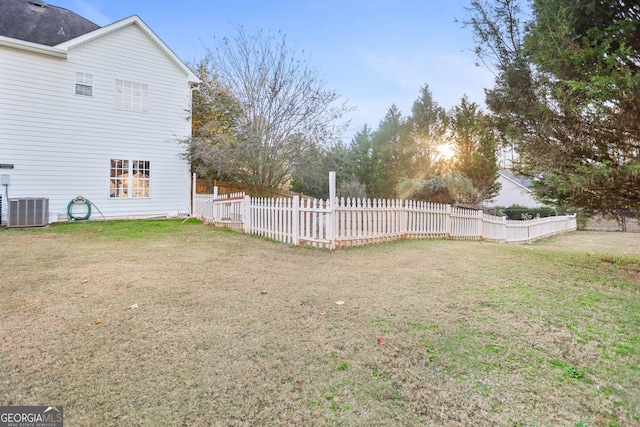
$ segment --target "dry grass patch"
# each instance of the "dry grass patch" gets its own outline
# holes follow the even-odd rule
[[[187,426],[304,425],[514,425],[639,425],[640,289],[627,273],[640,263],[638,240],[606,245],[611,233],[573,233],[528,246],[452,241],[411,241],[332,252],[292,247],[191,223],[162,222],[63,224],[47,230],[0,230],[0,405],[65,405],[65,425],[183,425]]]

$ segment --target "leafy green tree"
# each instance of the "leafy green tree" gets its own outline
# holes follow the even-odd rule
[[[399,194],[401,198],[405,199],[447,204],[455,205],[461,203],[466,203],[471,199],[475,198],[477,193],[472,181],[462,174],[455,172],[449,172],[441,174],[435,174],[424,180],[410,179],[403,181],[399,186]]]
[[[206,58],[190,66],[202,82],[192,92],[192,107],[191,111],[192,133],[192,140],[186,141],[187,145],[186,157],[190,160],[192,171],[204,178],[226,178],[220,175],[219,171],[209,160],[211,153],[223,138],[233,138],[238,128],[239,110],[239,105],[229,92],[220,82],[212,67],[209,59]],[[199,141],[196,145],[193,141]]]
[[[531,19],[526,19],[516,0],[497,0],[493,2],[475,1],[471,4],[472,18],[465,23],[474,30],[478,44],[477,52],[485,62],[496,69],[496,86],[487,92],[487,104],[494,114],[495,122],[502,138],[515,146],[519,155],[518,170],[532,176],[539,176],[536,193],[545,201],[589,211],[619,215],[640,210],[640,94],[640,8],[636,2],[623,2],[616,0],[536,0],[531,3]]]
[[[452,160],[452,166],[454,171],[470,179],[476,191],[467,193],[466,203],[478,204],[495,196],[500,189],[500,185],[497,181],[498,175],[498,169],[496,153],[497,145],[495,134],[486,117],[479,109],[476,103],[470,102],[465,95],[461,100],[459,105],[454,106],[450,114],[451,140],[454,147],[455,155]]]

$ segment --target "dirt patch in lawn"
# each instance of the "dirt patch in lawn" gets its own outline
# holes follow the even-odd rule
[[[626,425],[639,425],[640,292],[636,283],[624,276],[619,264],[603,261],[603,256],[639,257],[638,240],[608,240],[622,233],[573,233],[528,246],[441,240],[400,242],[334,252],[293,247],[190,223],[166,229],[142,221],[133,227],[149,228],[120,234],[96,226],[34,231],[0,231],[0,405],[65,405],[65,425],[183,425],[187,426],[336,425]]]

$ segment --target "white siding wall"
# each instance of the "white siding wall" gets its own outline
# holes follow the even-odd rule
[[[487,204],[490,206],[497,206],[508,207],[515,204],[531,208],[542,207],[541,203],[535,200],[532,195],[531,192],[516,184],[512,181],[500,175],[498,178],[498,182],[502,185],[501,189],[498,195]]]
[[[182,149],[177,140],[190,134],[190,123],[187,119],[190,95],[187,77],[136,25],[131,26],[71,50],[66,60],[0,47],[0,163],[14,163],[15,169],[0,169],[0,173],[11,175],[9,197],[49,197],[51,211],[65,217],[68,202],[76,196],[81,195],[91,200],[106,217],[149,215],[162,215],[172,212],[188,213],[190,180],[188,165],[179,155]],[[150,198],[113,199],[109,197],[110,159],[150,160]],[[145,113],[113,109],[114,88],[116,78],[149,84],[149,112]],[[93,98],[74,95],[75,71],[93,74]],[[101,218],[95,209],[91,219]]]

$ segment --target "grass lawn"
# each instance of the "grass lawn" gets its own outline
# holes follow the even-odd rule
[[[640,426],[640,234],[576,232],[527,245],[441,240],[405,241],[333,252],[288,246],[187,221],[62,223],[46,229],[0,229],[0,405],[64,405],[65,426],[417,426]]]

